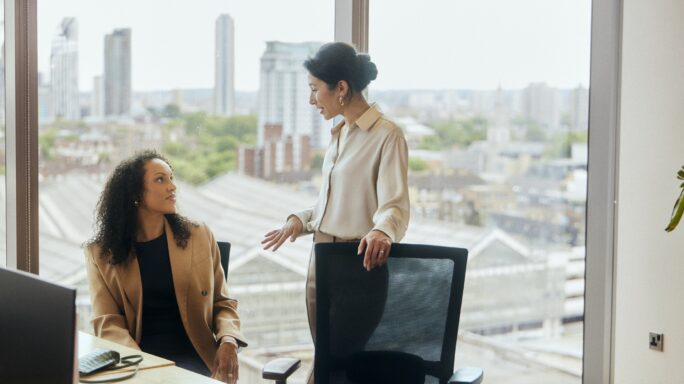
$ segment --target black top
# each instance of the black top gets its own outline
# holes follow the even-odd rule
[[[135,243],[135,249],[140,269],[143,297],[141,350],[173,361],[180,367],[205,375],[210,375],[209,370],[197,353],[187,335],[183,326],[175,293],[166,234],[150,241]]]

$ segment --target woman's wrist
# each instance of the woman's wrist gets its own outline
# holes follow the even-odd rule
[[[371,230],[371,232],[375,231],[384,237],[392,243],[392,238],[389,234],[384,231],[380,229],[375,228]]]
[[[227,336],[223,336],[220,340],[219,345],[222,345],[227,343],[232,345],[237,349],[239,345],[238,345],[237,341],[234,337],[226,335]]]
[[[288,216],[286,221],[289,222],[293,222],[294,224],[298,224],[302,226],[303,228],[303,223],[300,217],[294,214],[292,214]]]

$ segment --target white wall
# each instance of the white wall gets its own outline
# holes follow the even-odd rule
[[[664,230],[679,190],[675,174],[684,163],[684,0],[624,0],[620,110],[618,189],[615,294],[614,383],[684,383],[684,222],[675,232],[667,234]],[[664,352],[651,351],[648,347],[648,331],[665,333]]]

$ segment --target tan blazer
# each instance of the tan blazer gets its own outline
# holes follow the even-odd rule
[[[175,292],[183,325],[189,338],[199,355],[208,367],[212,370],[217,347],[217,340],[226,335],[234,337],[240,345],[246,346],[246,340],[240,331],[240,321],[237,311],[238,301],[229,298],[223,270],[220,263],[220,253],[213,235],[207,226],[202,224],[198,227],[192,227],[191,235],[185,248],[181,248],[176,245],[170,226],[166,221],[165,227]],[[142,334],[142,285],[138,261],[134,257],[124,264],[112,265],[100,256],[99,246],[93,245],[85,249],[87,269],[92,307],[92,323],[96,336],[121,344],[138,349]]]

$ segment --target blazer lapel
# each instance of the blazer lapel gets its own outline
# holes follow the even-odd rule
[[[185,323],[187,320],[187,297],[189,286],[193,252],[192,236],[188,241],[187,245],[184,249],[178,246],[175,241],[173,233],[167,220],[165,222],[165,228],[168,245],[170,263],[171,267],[175,293],[182,319]]]

